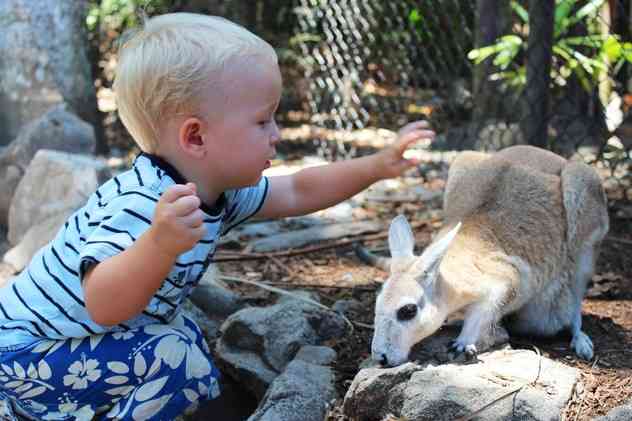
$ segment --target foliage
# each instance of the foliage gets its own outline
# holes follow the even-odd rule
[[[166,12],[172,6],[173,0],[91,0],[89,13],[86,19],[86,24],[90,32],[102,29],[112,29],[118,31],[134,26],[138,23],[139,12],[143,12],[148,15],[152,15]]]
[[[599,82],[603,74],[608,74],[611,65],[611,74],[616,74],[625,62],[632,62],[632,42],[623,42],[618,35],[600,33],[598,13],[606,0],[592,0],[579,7],[580,0],[556,0],[553,42],[553,62],[551,78],[553,83],[563,86],[571,75],[575,75],[585,90],[591,91]],[[512,85],[524,86],[526,79],[526,70],[524,64],[517,64],[519,55],[528,48],[526,34],[509,34],[499,38],[495,44],[472,50],[467,57],[478,64],[489,58],[494,57],[492,63],[501,71],[491,76],[496,79],[502,79]],[[524,25],[528,27],[529,17],[528,11],[515,0],[510,4]],[[581,24],[588,34],[578,37],[572,33]]]

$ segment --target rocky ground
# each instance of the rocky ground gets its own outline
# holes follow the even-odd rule
[[[377,269],[365,266],[355,256],[352,243],[360,241],[376,252],[386,251],[386,228],[394,215],[404,214],[415,223],[416,243],[421,247],[429,242],[431,235],[441,226],[440,211],[440,194],[444,185],[445,168],[438,164],[423,169],[424,178],[414,174],[395,185],[385,185],[350,206],[338,208],[328,215],[332,221],[352,221],[367,219],[381,223],[383,229],[375,230],[261,254],[253,251],[253,242],[237,235],[226,240],[216,255],[217,266],[223,275],[259,282],[289,291],[306,290],[317,294],[322,304],[329,306],[344,299],[346,313],[355,326],[352,333],[324,344],[332,347],[338,354],[333,364],[337,394],[331,402],[325,421],[350,421],[342,412],[342,401],[361,365],[369,357],[370,341],[372,336],[373,308],[377,291],[387,274]],[[632,396],[632,252],[632,220],[621,217],[620,213],[611,215],[611,231],[603,246],[596,273],[584,304],[584,328],[595,344],[595,359],[590,362],[579,361],[568,349],[569,338],[562,336],[547,340],[536,338],[510,338],[512,348],[532,350],[536,348],[542,354],[561,364],[578,368],[581,383],[564,409],[565,420],[589,420],[629,401]],[[267,305],[276,300],[277,294],[253,285],[227,282],[228,287],[243,296],[251,306]],[[12,267],[0,263],[0,283],[13,273]],[[280,230],[291,232],[298,222],[289,220],[278,226]],[[8,248],[4,232],[0,232],[0,253]]]
[[[513,348],[538,349],[543,355],[561,363],[578,369],[582,386],[575,390],[564,411],[566,420],[591,420],[632,399],[632,252],[632,220],[611,214],[611,231],[603,245],[595,276],[583,304],[585,330],[595,343],[595,359],[589,362],[579,360],[568,348],[570,337],[562,335],[553,339],[531,338],[511,338],[510,343]],[[242,274],[289,290],[298,289],[315,291],[323,303],[331,305],[341,299],[351,300],[348,312],[352,321],[357,322],[353,333],[331,344],[338,354],[334,367],[338,395],[327,416],[326,421],[351,421],[342,414],[342,401],[362,362],[368,359],[372,334],[373,308],[377,291],[387,274],[377,269],[362,265],[356,257],[350,243],[343,240],[321,244],[324,248],[292,256],[276,255],[266,259],[251,260],[245,252],[242,259],[217,264],[223,273]],[[411,221],[427,222],[416,229],[417,245],[426,244],[441,222],[431,220],[431,213],[438,205],[437,201],[413,202],[392,197],[367,202],[362,211],[387,224],[394,215],[404,213]],[[230,285],[235,289],[258,300],[262,305],[275,295],[244,285]],[[431,191],[443,188],[441,177],[419,180],[419,185]],[[387,248],[383,237],[363,242],[375,251],[382,251]],[[240,244],[234,244],[235,249],[222,255],[228,258],[239,258]],[[358,241],[374,236],[357,236]]]
[[[565,411],[567,420],[591,420],[632,399],[632,257],[630,244],[614,241],[606,241],[589,296],[584,301],[584,328],[595,344],[595,359],[590,362],[579,360],[569,349],[569,337],[561,336],[554,339],[528,338],[511,338],[510,344],[515,348],[532,349],[536,347],[546,356],[563,364],[578,368],[583,387],[576,390]],[[386,274],[376,269],[364,266],[356,258],[350,244],[291,257],[278,257],[267,260],[223,263],[219,265],[222,272],[251,274],[252,278],[277,280],[270,282],[287,289],[306,289],[314,291],[321,297],[322,302],[330,305],[341,299],[348,299],[355,303],[349,310],[352,320],[368,325],[373,324],[373,308],[377,291]],[[327,421],[351,421],[341,414],[342,399],[359,369],[360,364],[369,357],[372,329],[356,325],[353,333],[331,344],[338,353],[338,358],[334,365],[338,395],[327,417]],[[274,295],[255,288],[233,285],[235,289],[258,300],[263,305]],[[429,226],[417,232],[419,242],[427,241],[434,227]],[[376,240],[369,244],[375,249],[384,247],[384,240]],[[628,234],[624,237],[632,242],[632,236]]]

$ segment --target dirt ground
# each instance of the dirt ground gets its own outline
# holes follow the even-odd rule
[[[612,218],[610,236],[603,245],[596,272],[583,305],[584,330],[593,340],[595,347],[595,359],[589,362],[579,360],[569,349],[570,337],[563,335],[552,339],[532,338],[511,338],[511,346],[518,348],[538,348],[542,354],[568,365],[576,367],[580,372],[582,386],[578,387],[565,411],[564,420],[590,420],[632,399],[632,252],[632,221]],[[326,421],[351,421],[342,414],[341,407],[344,396],[359,368],[360,363],[370,357],[371,328],[364,326],[373,324],[373,308],[377,291],[387,274],[377,269],[363,265],[356,257],[349,240],[320,244],[328,248],[294,256],[277,256],[267,259],[218,263],[224,274],[244,275],[288,290],[301,289],[314,291],[320,296],[322,304],[330,306],[339,299],[356,299],[358,304],[348,315],[351,320],[359,323],[352,334],[329,344],[339,353],[335,367],[337,398],[327,416]],[[417,205],[398,203],[367,210],[387,224],[397,213],[405,213],[410,221],[427,217],[427,210]],[[243,285],[230,285],[263,305],[276,298],[267,292]],[[423,247],[440,224],[435,222],[416,229],[417,244]],[[365,242],[370,249],[385,250],[386,238]],[[215,258],[222,258],[220,252]]]

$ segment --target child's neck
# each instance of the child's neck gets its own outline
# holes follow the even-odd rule
[[[195,183],[197,191],[197,195],[204,204],[211,208],[215,206],[221,195],[226,189],[218,186],[211,186],[208,181],[195,171],[194,166],[181,163],[177,158],[167,157],[157,152],[156,155],[161,159],[169,164],[184,180],[175,180],[179,183],[184,183],[188,182]]]

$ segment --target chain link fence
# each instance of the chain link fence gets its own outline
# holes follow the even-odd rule
[[[107,87],[111,84],[111,40],[126,27],[125,21],[108,19],[111,15],[128,19],[142,4],[148,14],[185,11],[222,15],[241,24],[262,36],[277,48],[285,83],[279,117],[282,125],[300,133],[295,137],[310,140],[321,154],[332,160],[360,154],[363,143],[378,144],[409,120],[428,119],[438,136],[429,148],[444,151],[468,149],[495,150],[515,144],[526,143],[544,147],[568,157],[574,156],[595,164],[602,171],[610,197],[631,206],[632,80],[632,0],[386,0],[111,0],[94,0],[96,25],[92,33],[100,54],[97,85]],[[106,124],[109,130],[116,129],[109,139],[122,138],[120,124]],[[106,118],[117,119],[111,111]]]
[[[632,134],[631,90],[632,86],[631,2],[627,0],[545,0],[537,1],[479,0],[475,2],[452,0],[297,0],[294,10],[297,25],[293,40],[308,87],[305,93],[310,125],[348,134],[321,139],[321,150],[331,158],[356,154],[352,143],[345,140],[370,127],[395,129],[408,121],[423,118],[428,119],[439,135],[431,147],[446,150],[474,149],[495,150],[515,144],[526,143],[548,148],[567,157],[574,156],[597,164],[602,171],[613,199],[632,200],[630,177]]]

